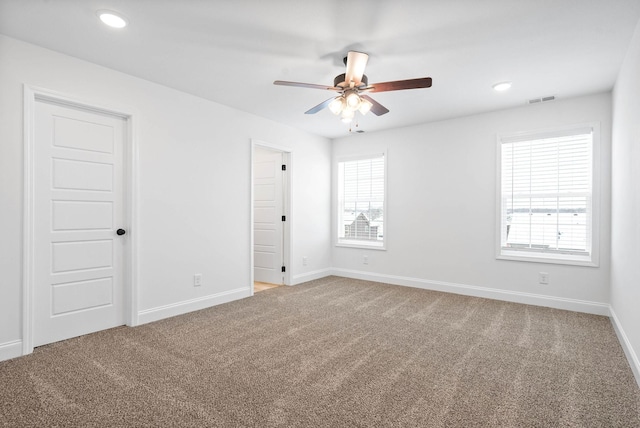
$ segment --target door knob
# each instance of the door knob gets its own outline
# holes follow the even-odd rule
[[[120,236],[125,234],[127,232],[123,229],[119,229],[115,232],[118,233],[116,234]]]

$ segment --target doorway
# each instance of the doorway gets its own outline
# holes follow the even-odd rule
[[[278,286],[288,284],[289,272],[287,272],[289,251],[290,221],[288,210],[289,206],[290,174],[290,152],[275,146],[253,141],[252,148],[252,293],[263,291]]]
[[[25,234],[23,354],[31,353],[34,347],[126,324],[135,325],[133,289],[130,273],[131,240],[127,225],[131,224],[131,176],[133,164],[130,154],[133,150],[130,137],[130,116],[82,104],[45,91],[25,87],[25,142],[27,155],[25,161]]]

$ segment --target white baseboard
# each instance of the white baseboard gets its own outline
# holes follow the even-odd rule
[[[139,311],[138,316],[138,325],[144,324],[202,309],[236,300],[243,298],[250,297],[251,293],[250,287],[240,288],[198,298],[175,303],[145,310]]]
[[[0,343],[0,361],[2,361],[18,357],[23,355],[22,352],[22,340],[17,340],[9,342]]]
[[[610,308],[610,318],[615,331],[620,342],[639,387],[640,387],[640,360],[633,348],[622,326],[613,309],[614,308]]]
[[[296,275],[292,276],[292,285],[297,285],[305,282],[322,278],[328,276],[332,274],[332,269],[328,268],[327,269],[323,269]]]
[[[499,300],[580,312],[609,316],[609,305],[605,303],[587,301],[551,296],[520,292],[484,287],[407,277],[352,270],[348,269],[334,268],[331,274],[345,277],[412,287],[424,289]]]

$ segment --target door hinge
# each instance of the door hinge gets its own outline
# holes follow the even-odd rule
[[[285,266],[282,266],[281,268],[281,272],[285,272],[286,270]]]
[[[282,219],[283,222],[286,221],[286,215],[285,217],[283,214]]]
[[[286,171],[286,165],[283,164],[282,167],[282,171]]]

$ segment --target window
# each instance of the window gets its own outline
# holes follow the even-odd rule
[[[597,198],[594,194],[594,159],[597,152],[596,125],[567,128],[550,132],[504,136],[499,137],[500,176],[498,258],[568,264],[597,265],[597,215],[593,208],[597,206]]]
[[[340,161],[338,163],[338,245],[383,249],[385,240],[384,233],[385,225],[384,221],[385,211],[385,157],[383,153],[377,155]]]

